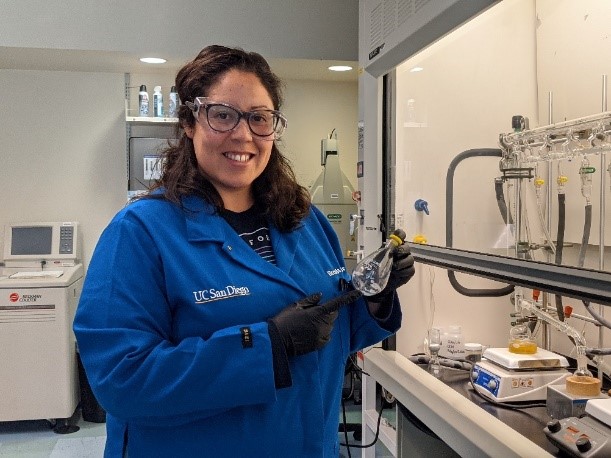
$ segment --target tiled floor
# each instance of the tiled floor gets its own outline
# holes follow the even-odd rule
[[[58,434],[54,431],[49,422],[43,420],[14,422],[0,422],[0,457],[23,458],[99,458],[103,456],[103,452],[106,432],[104,424],[87,422],[82,420],[79,415],[76,423],[79,427],[79,431],[68,434]]]
[[[77,411],[74,423],[79,426],[79,431],[68,434],[58,434],[54,432],[49,422],[43,420],[14,422],[0,422],[0,458],[102,458],[106,432],[104,423],[84,422]],[[348,423],[361,423],[360,407],[348,402],[346,406],[346,415]],[[351,454],[353,458],[361,457],[360,449],[351,447],[349,456],[347,448],[343,445],[340,449],[340,458],[348,458]],[[375,456],[382,458],[392,457],[391,453],[379,442],[375,447]],[[352,433],[349,433],[349,444],[361,444],[353,439]],[[340,444],[346,441],[343,433],[339,433]]]

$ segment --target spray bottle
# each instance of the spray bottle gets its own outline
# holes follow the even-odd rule
[[[161,86],[155,86],[154,89],[153,99],[154,103],[154,116],[157,117],[163,117],[163,98],[161,90]]]
[[[139,116],[145,117],[149,117],[149,97],[146,89],[146,85],[141,85],[139,91]]]
[[[178,95],[176,91],[176,87],[172,85],[169,95],[168,113],[168,117],[174,118],[177,117],[178,99]]]

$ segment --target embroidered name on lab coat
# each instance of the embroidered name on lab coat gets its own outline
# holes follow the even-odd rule
[[[346,271],[346,268],[344,267],[340,267],[332,270],[328,270],[327,273],[329,277],[334,276],[342,273]]]
[[[193,292],[195,300],[195,303],[201,304],[234,297],[251,295],[247,286],[240,287],[229,285],[222,289],[207,289]]]

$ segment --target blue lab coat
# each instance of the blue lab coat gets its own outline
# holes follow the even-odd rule
[[[267,320],[288,305],[318,291],[323,293],[321,303],[340,294],[340,279],[350,280],[336,234],[324,215],[314,207],[298,229],[285,234],[270,226],[277,266],[264,260],[248,246],[228,224],[199,198],[191,197],[184,200],[186,210],[164,200],[139,200],[119,212],[102,234],[89,265],[74,324],[80,354],[94,393],[107,414],[106,457],[121,457],[126,442],[129,457],[335,457],[339,455],[338,434],[339,409],[346,359],[350,353],[381,341],[400,327],[401,313],[396,294],[392,315],[381,324],[371,316],[363,299],[341,309],[329,343],[321,350],[289,359],[292,387],[276,389]]]

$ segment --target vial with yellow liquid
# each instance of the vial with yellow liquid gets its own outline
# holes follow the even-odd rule
[[[517,324],[510,329],[510,335],[508,348],[509,352],[517,354],[535,354],[537,351],[537,342],[532,338],[530,330],[526,324]]]

